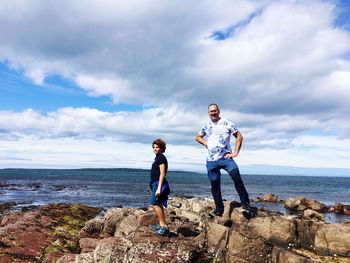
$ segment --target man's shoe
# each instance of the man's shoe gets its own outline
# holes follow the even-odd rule
[[[149,225],[149,228],[154,231],[159,230],[161,228],[160,224],[156,224],[158,225]]]
[[[224,212],[220,212],[214,211],[215,212],[211,212],[208,214],[212,217],[218,216],[221,217],[223,213]]]
[[[159,226],[161,227],[153,233],[155,234],[155,235],[164,237],[169,235],[169,229],[166,227]]]
[[[244,204],[242,207],[242,212],[245,213],[250,213],[252,210],[252,206],[251,208],[250,204]]]

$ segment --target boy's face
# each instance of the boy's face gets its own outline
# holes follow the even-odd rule
[[[153,151],[156,155],[161,153],[162,151],[159,147],[158,145],[154,144],[153,145]]]

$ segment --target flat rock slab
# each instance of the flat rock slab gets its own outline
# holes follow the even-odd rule
[[[52,204],[43,206],[36,211],[19,213],[8,213],[0,217],[0,263],[13,262],[51,262],[60,257],[65,253],[80,252],[79,242],[79,231],[85,225],[85,221],[95,217],[100,211],[100,209],[74,204]]]

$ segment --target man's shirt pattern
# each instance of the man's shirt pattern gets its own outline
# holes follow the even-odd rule
[[[219,121],[215,122],[210,121],[203,125],[199,133],[200,134],[207,137],[207,148],[208,150],[207,161],[216,161],[223,157],[227,152],[232,152],[230,145],[230,136],[238,131],[233,122],[225,118],[221,118]]]

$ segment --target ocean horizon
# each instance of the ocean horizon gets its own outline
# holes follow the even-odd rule
[[[114,207],[145,207],[149,205],[150,190],[149,185],[149,169],[121,168],[90,168],[68,169],[37,169],[15,168],[0,169],[0,204],[9,203],[16,203],[15,210],[30,206],[38,206],[50,203],[77,203],[107,209]],[[328,206],[332,206],[337,202],[350,205],[350,177],[282,175],[241,174],[250,198],[261,197],[265,194],[273,194],[281,199],[303,196],[307,199],[314,199]],[[171,190],[170,199],[175,195],[180,195],[212,199],[209,182],[206,173],[183,171],[174,171],[168,170],[167,177]],[[222,193],[224,199],[228,201],[240,201],[231,179],[227,173],[223,171],[221,179]],[[287,214],[283,204],[263,203],[251,203],[255,206],[278,211]],[[343,219],[350,219],[350,216],[327,213],[326,218],[333,223]]]

